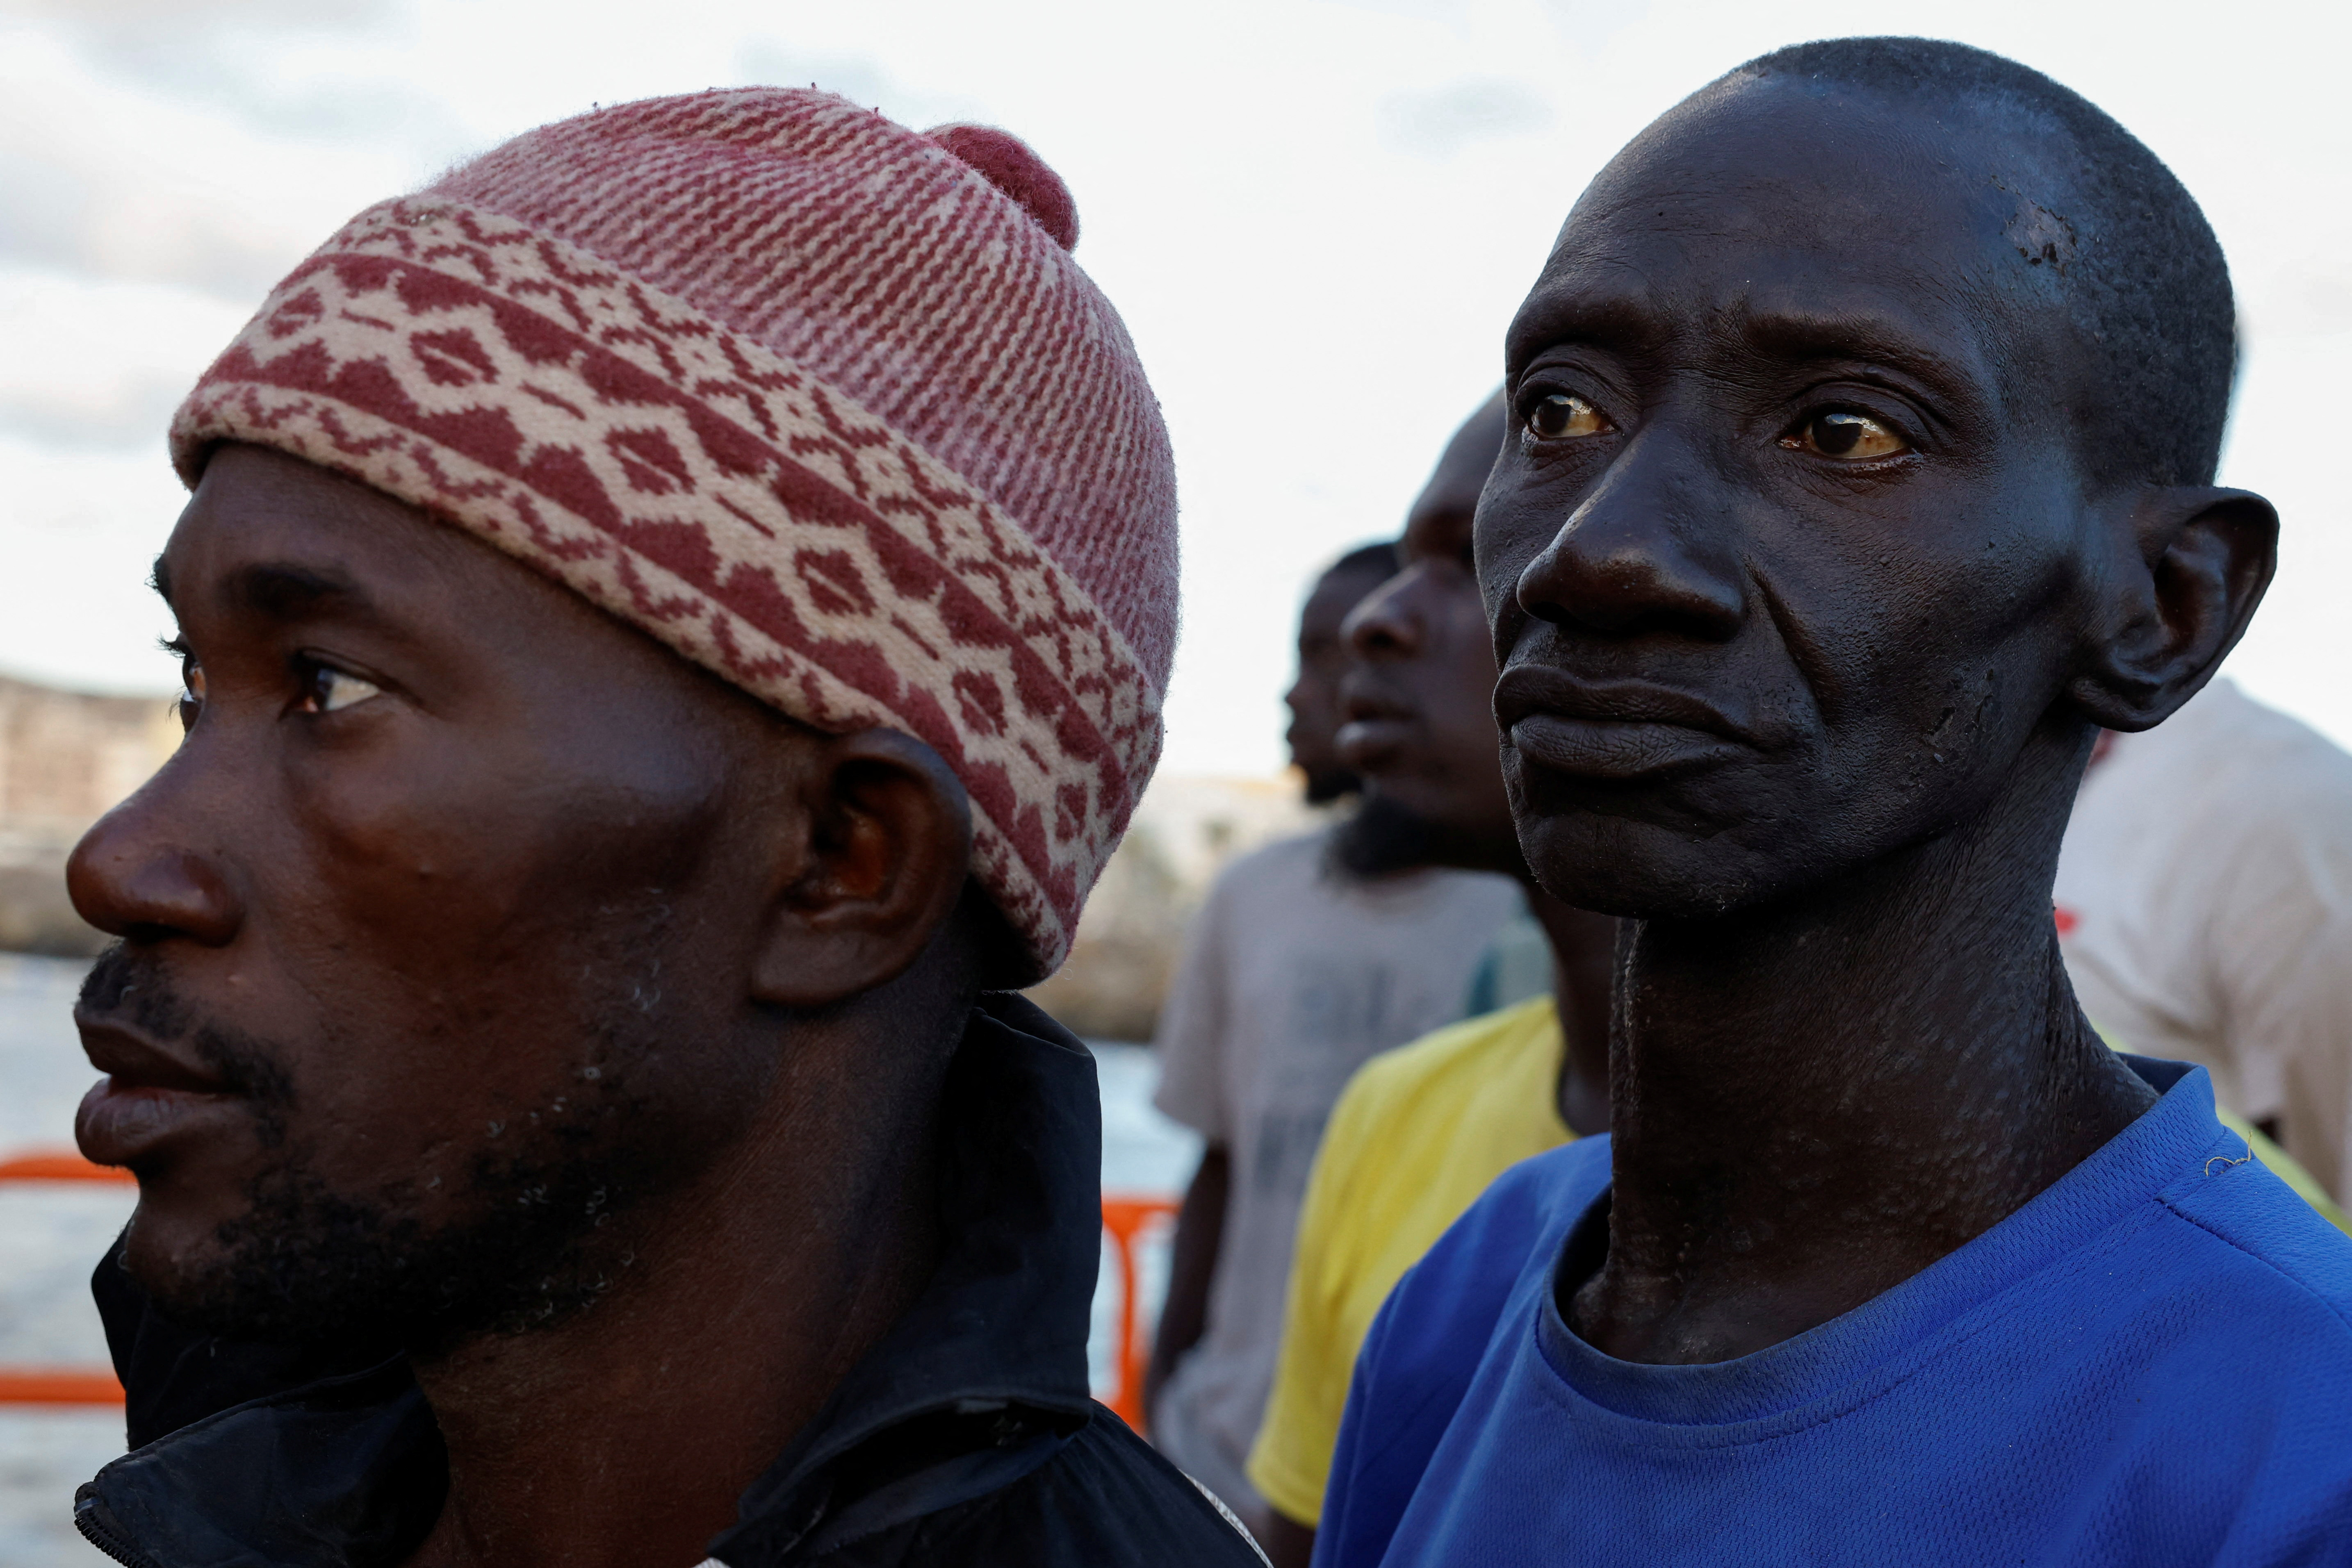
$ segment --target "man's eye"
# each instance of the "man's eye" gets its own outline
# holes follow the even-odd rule
[[[192,727],[204,702],[206,692],[206,682],[203,669],[191,656],[184,654],[182,662],[183,692],[178,702],[179,717],[184,728]]]
[[[1548,440],[1594,435],[1607,428],[1606,422],[1586,400],[1572,394],[1549,393],[1537,402],[1527,417],[1527,429],[1538,439]]]
[[[1847,460],[1866,460],[1896,455],[1911,449],[1903,438],[1874,419],[1849,411],[1830,411],[1813,415],[1780,440],[1784,447]]]
[[[304,709],[308,711],[324,714],[347,708],[380,695],[380,687],[365,679],[324,664],[313,664],[309,666],[305,679]]]

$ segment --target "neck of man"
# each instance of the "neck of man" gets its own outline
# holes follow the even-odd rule
[[[1858,1307],[1998,1223],[2111,1138],[2155,1101],[2153,1092],[2102,1044],[2077,1008],[2057,949],[2048,890],[2087,739],[2038,732],[2000,797],[1975,820],[1794,896],[1712,918],[1629,921],[1612,1053],[1612,1190],[1607,1259],[1566,1304],[1579,1335],[1613,1357],[1656,1364],[1715,1363],[1762,1350]]]
[[[939,1260],[935,1176],[938,1095],[877,1093],[872,1073],[813,1067],[838,1055],[796,1038],[765,1103],[778,1111],[689,1184],[625,1212],[630,1256],[620,1283],[591,1307],[543,1331],[474,1337],[414,1365],[447,1445],[450,1490],[440,1521],[408,1568],[685,1568],[704,1559],[709,1541],[736,1521],[738,1500],[922,1290]]]
[[[1590,1136],[1611,1130],[1610,1071],[1612,988],[1617,922],[1612,917],[1572,907],[1547,893],[1528,876],[1521,876],[1529,911],[1543,929],[1551,950],[1555,1007],[1563,1037],[1562,1061],[1556,1086],[1556,1105],[1564,1124],[1578,1136]]]

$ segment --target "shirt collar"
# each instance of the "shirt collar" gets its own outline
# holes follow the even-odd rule
[[[2128,1067],[2159,1094],[2157,1103],[2084,1159],[2000,1222],[1908,1279],[1835,1319],[1751,1354],[1716,1364],[1655,1364],[1622,1361],[1592,1347],[1568,1327],[1559,1310],[1559,1268],[1593,1254],[1594,1227],[1605,1227],[1609,1193],[1604,1186],[1580,1212],[1557,1253],[1560,1264],[1544,1266],[1536,1331],[1543,1361],[1603,1419],[1670,1424],[1691,1430],[1763,1421],[1834,1394],[1900,1361],[1955,1323],[1980,1312],[2000,1311],[2000,1300],[2043,1270],[2139,1215],[2147,1214],[2163,1190],[2206,1170],[2214,1155],[2242,1155],[2246,1147],[2217,1120],[2210,1077],[2202,1067],[2118,1053]]]

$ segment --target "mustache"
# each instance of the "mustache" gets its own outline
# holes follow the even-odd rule
[[[219,1076],[225,1090],[281,1111],[294,1104],[293,1082],[284,1064],[289,1053],[247,1032],[216,1019],[205,1018],[173,987],[159,956],[118,943],[103,951],[85,977],[79,998],[83,1010],[123,1022],[157,1041],[184,1041],[205,1067]]]

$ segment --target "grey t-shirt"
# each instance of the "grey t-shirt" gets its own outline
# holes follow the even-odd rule
[[[1364,883],[1326,869],[1327,831],[1272,844],[1235,862],[1220,879],[1192,928],[1156,1038],[1163,1074],[1154,1102],[1163,1113],[1231,1149],[1231,1191],[1203,1335],[1159,1394],[1151,1437],[1164,1453],[1257,1526],[1265,1509],[1242,1469],[1270,1393],[1298,1212],[1322,1128],[1347,1081],[1370,1056],[1408,1042],[1462,1016],[1469,984],[1492,936],[1524,903],[1516,883],[1498,875],[1433,870]]]

